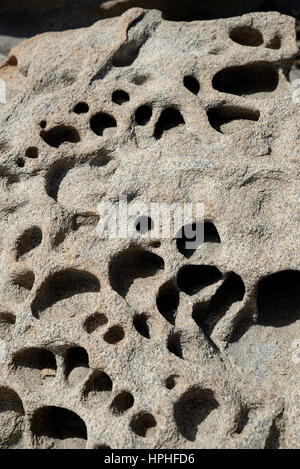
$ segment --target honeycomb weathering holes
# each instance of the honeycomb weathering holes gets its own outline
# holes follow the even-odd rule
[[[161,257],[148,251],[138,248],[130,248],[115,255],[111,261],[109,267],[109,277],[112,288],[124,298],[127,294],[129,289],[136,278],[145,278],[153,276],[160,270],[164,268],[164,262]]]
[[[198,94],[200,89],[200,85],[197,79],[191,75],[188,75],[184,77],[183,82],[184,86],[191,92],[196,95]]]
[[[36,147],[28,147],[25,153],[25,155],[27,158],[34,159],[38,158],[38,148]]]
[[[179,252],[188,258],[192,256],[198,247],[202,245],[202,240],[200,235],[197,240],[196,234],[201,228],[201,224],[195,222],[191,224],[185,225],[179,230],[178,235],[176,239],[176,245]],[[221,241],[217,229],[213,223],[206,220],[203,225],[204,232],[204,236],[203,243],[220,243]],[[190,243],[193,242],[194,246],[193,248],[188,247],[188,243]],[[195,236],[191,237],[190,235],[195,233]],[[186,237],[188,233],[189,237]]]
[[[86,375],[88,371],[89,367],[89,359],[88,354],[83,347],[71,347],[67,352],[65,358],[65,374],[67,378],[70,385],[75,385],[83,379]]]
[[[223,69],[214,76],[212,82],[214,89],[215,89],[221,92],[237,95],[248,95],[263,92],[270,92],[275,91],[279,83],[279,76],[276,66],[266,62],[258,62],[240,66],[234,66]]]
[[[123,391],[117,395],[112,402],[110,408],[113,413],[117,415],[123,413],[133,406],[134,402],[134,398],[132,394],[127,391]]]
[[[19,274],[15,275],[12,281],[13,293],[16,302],[21,302],[25,301],[33,287],[35,279],[35,276],[33,272],[24,272]]]
[[[209,338],[218,321],[222,318],[233,304],[244,299],[245,291],[245,286],[240,276],[232,272],[231,272],[218,289],[211,299],[204,304],[197,304],[194,306],[192,316],[197,324],[205,333]]]
[[[209,109],[207,112],[208,119],[211,126],[216,130],[221,133],[231,133],[245,128],[245,129],[249,128],[249,124],[257,122],[260,118],[260,112],[258,111],[230,106],[220,106]]]
[[[181,290],[189,295],[192,295],[199,292],[202,289],[217,282],[222,279],[222,274],[216,267],[208,265],[188,265],[181,268],[178,273],[177,278],[177,285]]]
[[[22,402],[20,398],[16,392],[10,388],[1,386],[0,389],[0,426],[1,430],[0,437],[0,447],[5,449],[16,446],[22,438],[24,429],[24,410]]]
[[[8,341],[12,336],[13,330],[14,324],[15,326],[16,319],[15,315],[9,312],[0,312],[0,339]]]
[[[91,129],[95,134],[99,136],[103,136],[106,129],[109,129],[115,132],[117,125],[115,118],[111,115],[107,113],[101,112],[99,112],[93,116],[92,117],[90,121],[90,125]]]
[[[121,105],[124,103],[129,101],[130,99],[129,95],[126,91],[118,89],[119,90],[115,90],[112,94],[112,101],[117,104],[120,105]]]
[[[78,143],[80,140],[80,136],[78,131],[74,127],[66,125],[58,125],[48,130],[41,130],[40,135],[47,144],[52,147],[59,148],[60,145],[67,142],[74,143]]]
[[[257,47],[263,44],[264,40],[262,35],[260,31],[250,26],[240,26],[231,30],[229,35],[232,40],[237,43],[241,45],[248,46]]]
[[[190,441],[195,441],[199,430],[201,433],[201,425],[209,415],[212,412],[219,407],[219,404],[215,398],[214,394],[211,390],[194,387],[194,388],[187,390],[178,400],[174,405],[174,417],[179,432],[184,438]]]
[[[89,107],[87,103],[84,102],[80,102],[76,104],[73,109],[73,112],[77,114],[87,113],[89,111]]]
[[[102,370],[95,370],[88,380],[85,384],[83,394],[84,399],[93,399],[98,397],[98,393],[104,393],[108,397],[112,391],[113,385],[111,378]]]
[[[92,274],[88,272],[74,269],[65,269],[67,270],[60,271],[52,275],[47,279],[44,282],[40,288],[32,305],[32,313],[38,320],[43,313],[57,303],[67,299],[71,300],[76,294],[77,296],[92,293],[98,293],[100,290],[100,284],[98,279]],[[77,301],[77,305],[75,313],[81,313],[78,310],[78,297]],[[66,317],[68,316],[67,311],[64,311]]]
[[[18,239],[16,243],[16,260],[20,260],[23,256],[37,247],[41,244],[42,240],[42,232],[40,228],[35,226],[35,227],[28,228]]]
[[[40,370],[47,369],[56,370],[57,368],[55,356],[54,357],[53,353],[46,349],[33,347],[33,348],[24,349],[18,352],[13,355],[12,363],[14,367],[20,367],[33,369]]]
[[[157,307],[159,311],[167,321],[174,325],[175,325],[175,317],[177,309],[179,305],[179,292],[175,286],[171,282],[167,282],[167,283],[160,287],[157,297],[156,301]]]
[[[144,337],[148,339],[150,339],[150,334],[148,322],[148,315],[144,313],[140,313],[142,314],[136,314],[133,319],[133,324],[137,332]]]
[[[154,135],[155,139],[160,139],[166,131],[179,126],[185,124],[185,122],[179,110],[178,110],[174,108],[170,107],[165,109],[161,112],[161,113],[159,118],[155,126]]]
[[[272,274],[264,278],[259,282],[257,299],[258,323],[265,326],[282,327],[290,324],[300,319],[300,272],[295,270],[286,270]]]
[[[150,120],[152,116],[152,107],[149,105],[142,105],[136,110],[135,115],[135,120],[137,124],[137,125],[142,126],[146,125]]]
[[[100,313],[96,312],[85,320],[83,326],[87,333],[90,334],[97,330],[98,328],[107,324],[108,320],[106,316],[102,313]]]
[[[123,328],[119,325],[115,325],[111,327],[110,327],[107,332],[103,335],[103,339],[108,343],[113,345],[118,343],[118,342],[122,341],[125,336],[125,333]]]
[[[87,440],[87,429],[83,420],[74,412],[61,407],[49,406],[45,406],[35,411],[30,425],[30,429],[32,433],[35,446],[43,448],[60,448],[70,448],[85,447],[85,440]]]
[[[153,428],[157,426],[157,423],[154,417],[154,416],[149,413],[145,412],[141,412],[141,413],[133,417],[130,423],[130,427],[133,432],[138,436],[142,437],[146,437],[149,431]]]

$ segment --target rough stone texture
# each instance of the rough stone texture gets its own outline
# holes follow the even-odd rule
[[[7,355],[0,374],[0,440],[2,447],[67,448],[299,448],[299,365],[293,345],[300,339],[299,256],[299,105],[292,103],[292,89],[286,77],[296,52],[294,19],[276,13],[254,14],[215,21],[178,23],[162,20],[160,12],[131,9],[119,18],[104,20],[87,29],[45,34],[16,46],[0,70],[0,77],[9,83],[9,102],[1,107],[1,188],[0,199],[1,291],[0,338],[6,342]],[[205,243],[192,253],[173,239],[148,239],[142,235],[131,239],[99,240],[95,228],[99,218],[95,209],[102,200],[115,203],[125,194],[131,202],[205,203]],[[116,99],[115,90],[125,91],[129,99]]]

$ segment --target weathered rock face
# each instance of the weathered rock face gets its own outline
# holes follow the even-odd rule
[[[254,14],[216,21],[177,23],[162,20],[160,12],[131,9],[120,18],[104,20],[87,29],[41,35],[16,47],[0,71],[0,78],[7,81],[9,102],[1,107],[1,189],[0,196],[1,294],[0,337],[6,343],[6,358],[1,366],[0,397],[0,439],[2,447],[173,448],[299,448],[299,341],[300,337],[299,240],[299,107],[292,98],[293,89],[286,78],[296,49],[294,20],[276,13]],[[99,239],[96,232],[98,203],[108,201],[117,206],[120,197],[126,197],[130,203],[203,203],[205,207],[205,242],[192,252],[182,240],[150,236],[140,233],[121,239]]]

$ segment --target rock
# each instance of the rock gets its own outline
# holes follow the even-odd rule
[[[43,34],[16,46],[0,69],[0,78],[7,83],[7,103],[0,105],[1,135],[0,237],[2,274],[0,285],[2,308],[1,331],[10,331],[5,362],[0,365],[2,391],[12,405],[5,419],[18,418],[18,437],[0,434],[2,447],[71,448],[299,448],[299,327],[300,323],[299,272],[299,108],[296,91],[287,79],[296,50],[294,19],[277,13],[258,13],[213,21],[179,23],[163,20],[159,11],[133,8],[118,17],[98,22],[89,28]],[[162,231],[167,225],[170,206],[194,208],[190,218],[168,234]],[[126,199],[131,210],[141,210],[130,218],[130,231],[113,236],[114,215],[121,217]],[[182,225],[201,227],[201,203],[204,208],[204,240],[187,247],[186,238],[174,238],[179,233],[189,236]],[[42,379],[40,370],[51,369],[52,379]]]

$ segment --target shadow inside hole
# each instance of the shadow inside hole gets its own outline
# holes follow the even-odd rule
[[[111,129],[115,132],[116,131],[117,123],[114,117],[106,113],[100,112],[91,117],[90,124],[91,129],[95,134],[99,136],[103,136],[106,129]]]
[[[250,26],[240,26],[230,31],[229,37],[235,42],[241,45],[248,46],[257,47],[263,44],[264,40],[262,35],[260,31]]]
[[[126,297],[129,290],[135,279],[140,278],[146,278],[154,276],[159,270],[164,269],[164,260],[159,256],[143,249],[139,248],[129,248],[129,249],[122,251],[114,256],[109,265],[109,278],[112,288],[123,297]]]
[[[177,356],[178,358],[183,359],[183,354],[181,342],[181,332],[171,332],[168,337],[167,342],[167,348],[169,352]]]
[[[197,79],[194,77],[190,75],[184,77],[183,81],[185,88],[186,88],[191,92],[196,95],[198,94],[200,89],[200,85]]]
[[[145,126],[150,120],[152,116],[152,107],[149,105],[143,105],[138,108],[135,113],[135,120],[138,126]]]
[[[85,320],[83,326],[85,330],[88,334],[90,334],[97,330],[100,326],[101,327],[109,322],[106,316],[102,313],[100,313],[96,312]]]
[[[31,431],[37,439],[37,443],[41,442],[43,445],[44,436],[52,440],[57,440],[76,439],[87,440],[87,431],[86,426],[82,419],[76,414],[68,409],[52,406],[45,406],[35,411],[30,426]],[[51,443],[49,443],[49,444],[51,448]]]
[[[174,405],[174,417],[179,431],[184,438],[190,441],[195,441],[198,433],[198,428],[205,420],[209,415],[212,412],[220,406],[214,397],[214,394],[211,390],[194,387],[184,393]]]
[[[199,327],[203,330],[207,337],[209,337],[218,321],[222,318],[234,303],[243,300],[245,293],[245,286],[240,276],[234,273],[230,273],[230,274],[218,289],[213,298],[204,304],[196,304],[193,309],[192,317]]]
[[[16,246],[16,259],[17,261],[21,258],[26,254],[34,249],[40,245],[42,241],[42,232],[40,228],[38,227],[32,227],[25,230],[25,232],[17,239]]]
[[[181,268],[177,276],[177,284],[180,289],[184,292],[189,295],[193,295],[197,293],[202,289],[217,282],[222,279],[222,275],[220,271],[214,266],[206,265],[188,265]]]
[[[145,412],[143,412],[139,414],[135,416],[134,416],[130,423],[130,427],[133,432],[137,435],[141,437],[146,437],[150,429],[156,427],[157,423],[154,417],[154,416],[149,413]]]
[[[212,108],[207,111],[207,114],[210,125],[217,131],[224,134],[229,134],[241,130],[246,130],[250,128],[249,126],[256,122],[260,120],[260,112],[248,109],[235,107],[231,106],[217,106],[219,107]]]
[[[40,133],[41,138],[51,147],[58,148],[64,143],[70,142],[71,143],[78,143],[80,140],[80,136],[78,131],[74,127],[66,125],[58,125],[46,131],[47,130],[42,130]]]
[[[300,319],[300,272],[295,270],[287,270],[272,274],[262,279],[258,286],[257,304],[258,316],[257,323],[263,326],[283,327],[287,326]]]
[[[132,394],[127,391],[123,391],[115,397],[111,404],[110,408],[111,410],[115,415],[119,415],[125,412],[134,405],[134,398]]]
[[[130,101],[129,94],[123,90],[115,90],[112,94],[112,101],[117,104],[120,105],[121,105],[124,103]]]
[[[156,299],[156,303],[158,310],[162,315],[165,319],[173,325],[175,325],[176,314],[179,304],[179,292],[175,285],[170,281],[161,286]]]
[[[137,332],[144,337],[148,339],[150,339],[150,332],[148,322],[148,318],[147,314],[143,313],[139,314],[136,314],[133,319],[133,324]]]
[[[218,72],[212,79],[213,88],[221,92],[228,93],[241,96],[264,92],[272,92],[278,87],[279,81],[278,71],[275,65],[265,62],[258,62],[240,66],[234,66],[226,68]]]
[[[164,133],[172,129],[185,124],[185,122],[179,110],[172,108],[167,108],[162,111],[160,116],[155,126],[154,135],[155,139],[160,139]]]

